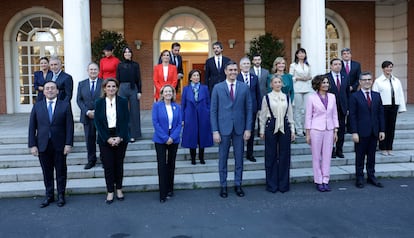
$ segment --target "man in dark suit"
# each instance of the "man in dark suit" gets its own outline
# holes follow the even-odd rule
[[[250,70],[250,73],[256,75],[258,78],[261,93],[260,96],[260,100],[266,95],[268,90],[267,87],[267,80],[269,76],[269,72],[268,70],[261,67],[262,59],[260,54],[255,54],[253,57],[252,62],[253,66]],[[258,119],[257,121],[257,126],[258,136],[261,136],[259,135],[260,129],[260,123]]]
[[[226,76],[224,71],[224,67],[230,60],[230,59],[222,55],[223,50],[223,46],[221,42],[214,42],[213,45],[214,56],[207,59],[205,65],[205,79],[204,83],[208,86],[210,94],[212,92],[214,85],[225,80]]]
[[[79,82],[78,86],[77,99],[77,103],[81,111],[80,114],[80,122],[83,123],[86,144],[87,150],[87,156],[88,162],[83,169],[89,169],[95,166],[97,160],[96,151],[96,131],[94,121],[95,102],[100,96],[102,80],[98,78],[99,70],[99,66],[95,63],[91,62],[93,63],[89,63],[87,71],[89,78]]]
[[[357,91],[359,86],[359,79],[361,72],[361,67],[360,63],[352,60],[351,50],[349,48],[345,48],[341,50],[342,64],[341,74],[346,76],[348,80],[350,92],[352,93]]]
[[[355,155],[356,160],[355,164],[356,172],[356,186],[359,188],[363,188],[364,171],[364,164],[365,156],[367,159],[366,165],[367,175],[367,182],[378,187],[384,187],[381,183],[376,180],[375,173],[375,158],[376,148],[378,140],[382,141],[385,137],[384,112],[381,98],[379,93],[371,90],[371,87],[373,83],[372,75],[367,72],[363,72],[360,77],[359,83],[362,89],[351,95],[349,104],[350,114],[349,113],[353,141],[355,142]]]
[[[237,63],[233,61],[229,61],[224,67],[225,68],[226,80],[217,84],[213,89],[212,93],[211,102],[210,118],[214,142],[219,144],[219,172],[221,189],[219,195],[223,198],[227,198],[227,163],[230,145],[233,144],[235,164],[235,175],[234,182],[236,195],[242,198],[245,194],[241,187],[242,180],[244,141],[249,139],[251,135],[252,117],[252,105],[249,88],[246,84],[236,80],[238,74]]]
[[[258,77],[254,74],[250,73],[251,64],[249,58],[243,57],[240,61],[240,66],[241,72],[238,74],[237,79],[238,81],[243,82],[250,88],[250,93],[252,105],[252,123],[251,127],[252,133],[255,128],[256,116],[258,112],[261,108],[261,90],[259,84]],[[253,155],[254,134],[253,132],[247,142],[246,151],[246,159],[252,162],[257,162]]]
[[[54,192],[54,168],[56,171],[56,178],[58,198],[57,206],[62,207],[65,203],[65,193],[67,176],[66,155],[70,152],[73,145],[74,125],[72,112],[70,102],[57,99],[58,91],[56,82],[50,81],[45,83],[44,90],[45,99],[36,103],[33,107],[30,117],[29,128],[28,145],[33,156],[39,156],[40,163],[42,168],[46,193],[46,198],[40,205],[42,208],[48,206],[50,203],[55,201]]]
[[[175,88],[177,92],[180,87],[180,82],[184,75],[183,70],[183,66],[182,57],[180,54],[179,55],[181,46],[178,42],[174,42],[171,46],[170,59],[170,64],[175,65],[177,68],[177,74],[178,72],[177,78],[178,80],[176,88]],[[159,61],[158,64],[161,64],[162,62],[161,57],[159,57]]]
[[[329,92],[334,94],[336,98],[337,108],[338,114],[339,126],[337,136],[338,134],[338,139],[332,153],[332,158],[335,158],[337,156],[340,158],[344,158],[343,149],[344,139],[346,124],[346,118],[348,111],[349,84],[347,79],[345,75],[341,74],[341,67],[342,63],[340,59],[335,58],[330,61],[331,72],[326,75],[328,77],[330,85]]]
[[[72,98],[73,90],[73,81],[72,76],[62,71],[62,63],[61,61],[58,57],[54,56],[49,59],[50,69],[53,73],[52,75],[48,75],[47,80],[48,81],[53,81],[57,84],[59,92],[58,99],[63,100],[69,101],[69,103]]]

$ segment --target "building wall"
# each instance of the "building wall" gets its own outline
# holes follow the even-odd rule
[[[407,4],[407,12],[408,10],[407,17],[407,23],[408,39],[412,39],[408,41],[408,48],[407,71],[408,75],[407,80],[407,95],[408,103],[414,103],[414,57],[413,59],[414,53],[414,2],[412,1],[408,1]]]

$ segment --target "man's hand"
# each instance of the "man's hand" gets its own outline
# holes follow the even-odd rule
[[[352,138],[355,143],[359,143],[359,137],[358,133],[353,133],[352,136]]]
[[[213,139],[215,143],[219,144],[221,141],[221,137],[219,132],[217,131],[218,132],[213,132]]]
[[[250,139],[251,135],[251,131],[249,130],[245,130],[244,132],[243,139],[246,141]]]
[[[385,139],[385,133],[384,132],[380,132],[379,135],[379,140],[382,141]]]
[[[63,155],[66,155],[70,153],[71,151],[72,146],[68,145],[65,145],[63,153],[65,154]]]
[[[32,155],[37,157],[39,153],[38,154],[38,150],[37,146],[34,146],[30,148],[31,153]]]
[[[87,116],[91,119],[94,119],[94,110],[88,110],[87,112]]]

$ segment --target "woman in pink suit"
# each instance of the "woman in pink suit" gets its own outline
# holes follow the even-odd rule
[[[171,85],[175,88],[176,88],[178,80],[177,75],[177,69],[175,65],[169,63],[170,61],[170,51],[166,50],[164,50],[161,54],[161,58],[162,62],[154,67],[153,77],[155,90],[155,94],[154,95],[155,101],[158,101],[160,94],[160,89],[165,85]]]
[[[337,133],[339,125],[337,113],[336,100],[334,94],[328,93],[329,87],[329,79],[323,75],[317,75],[312,81],[312,88],[317,92],[310,95],[307,101],[306,108],[305,124],[306,134],[306,141],[311,147],[313,164],[314,182],[316,185],[316,189],[321,192],[331,191],[329,185],[331,156],[333,145],[337,139]]]

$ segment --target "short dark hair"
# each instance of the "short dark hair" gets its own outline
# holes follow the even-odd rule
[[[372,79],[372,75],[369,71],[365,71],[361,73],[359,77],[359,80],[361,80],[363,76],[367,76],[367,75],[371,76]]]
[[[167,52],[169,53],[169,57],[171,58],[171,55],[169,50],[163,50],[160,54],[160,59],[164,53]]]
[[[181,47],[180,43],[176,42],[174,42],[173,44],[172,42],[171,49],[172,49],[176,47]]]
[[[330,60],[330,65],[332,65],[334,61],[340,61],[340,62],[342,61],[338,58],[334,58]]]
[[[127,48],[131,53],[131,60],[133,56],[133,51],[132,50],[129,46],[125,46],[122,50],[122,57],[125,58],[124,55],[124,54]]]
[[[39,60],[39,62],[43,60],[47,60],[45,61],[49,62],[49,59],[46,57],[41,57]]]
[[[252,59],[256,57],[262,57],[260,53],[255,53],[252,58]]]
[[[305,49],[304,48],[300,48],[296,50],[295,55],[294,61],[296,64],[299,63],[299,57],[298,59],[297,54],[301,52],[305,54],[304,62],[306,65],[310,65],[309,64],[307,60],[307,53]]]
[[[232,65],[236,65],[237,67],[237,63],[235,61],[231,60],[225,64],[225,68],[226,70],[228,66]]]
[[[327,76],[325,75],[316,75],[312,80],[312,88],[316,91],[318,91],[322,83],[325,78],[327,79]],[[329,80],[328,81],[329,83]]]
[[[218,42],[214,42],[212,46],[214,47],[216,45],[220,47],[222,50],[223,48],[223,46],[221,42],[217,41]]]
[[[382,69],[389,67],[391,64],[393,67],[393,63],[390,61],[385,61],[383,62],[381,68],[382,66]]]
[[[193,74],[197,72],[198,73],[199,73],[200,78],[201,76],[201,71],[197,69],[192,69],[189,73],[188,79],[190,82],[188,83],[191,83],[191,78]]]

